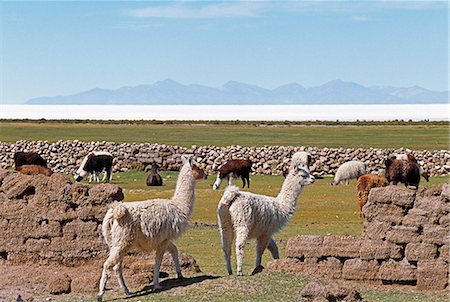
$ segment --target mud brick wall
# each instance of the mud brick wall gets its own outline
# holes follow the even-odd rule
[[[105,258],[107,250],[101,234],[101,223],[110,203],[116,200],[120,201],[124,197],[120,187],[110,184],[101,184],[93,186],[85,184],[71,184],[66,175],[54,174],[50,177],[42,175],[32,176],[0,169],[0,259],[13,263],[24,263],[30,261],[43,264],[51,262],[72,265],[89,260]]]
[[[450,184],[441,184],[418,192],[397,186],[390,186],[383,188],[377,188],[370,191],[368,203],[363,208],[364,218],[364,231],[362,236],[327,236],[311,235],[299,236],[289,239],[286,248],[286,258],[282,260],[275,260],[269,263],[269,270],[283,270],[330,278],[340,278],[348,280],[371,281],[386,284],[406,284],[416,286],[421,289],[435,289],[440,290],[449,287],[449,276],[450,258],[449,254],[450,232]]]

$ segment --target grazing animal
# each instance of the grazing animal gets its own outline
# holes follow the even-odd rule
[[[74,175],[75,181],[80,181],[88,174],[90,174],[89,181],[90,183],[92,180],[93,176],[95,181],[99,182],[99,174],[105,170],[105,174],[102,181],[110,182],[112,178],[112,171],[113,155],[108,152],[102,152],[94,151],[86,155],[81,164],[79,168]]]
[[[353,161],[349,161],[342,164],[337,170],[333,181],[330,185],[337,185],[345,180],[345,184],[349,185],[349,180],[354,179],[356,179],[362,175],[366,174],[366,167],[364,162],[355,160]]]
[[[404,183],[406,187],[413,186],[417,189],[420,182],[421,173],[419,165],[414,157],[410,154],[408,154],[408,161],[398,160],[394,157],[388,158],[385,161],[386,170],[385,171],[385,176],[388,182],[392,182],[395,186],[400,182]]]
[[[15,169],[17,170],[17,168],[23,165],[38,165],[43,167],[47,167],[47,161],[41,157],[38,153],[34,152],[16,152],[13,157],[15,165]]]
[[[22,165],[18,167],[16,167],[16,170],[24,174],[29,175],[35,175],[42,174],[47,176],[51,176],[53,173],[51,169],[38,165],[33,164],[31,165]]]
[[[216,182],[213,185],[213,190],[217,190],[220,186],[223,179],[228,178],[228,185],[232,185],[232,181],[233,177],[241,177],[243,184],[244,189],[247,179],[247,186],[249,189],[250,183],[250,179],[249,175],[251,170],[252,164],[251,160],[237,160],[230,160],[218,170]]]
[[[362,209],[368,199],[369,193],[372,188],[383,187],[387,186],[389,184],[386,178],[382,176],[373,174],[365,174],[358,178],[356,186],[358,194],[358,204],[360,207],[360,217],[363,217]]]
[[[427,170],[426,172],[424,169],[418,162],[412,154],[393,154],[393,158],[395,155],[395,159],[399,160],[408,161],[413,161],[420,165],[419,166],[420,171],[419,172],[422,177],[428,182],[429,182],[429,179],[430,175]]]
[[[152,164],[151,172],[148,176],[146,182],[147,186],[161,186],[163,185],[163,181],[161,177],[158,173],[158,165],[155,163]]]
[[[242,265],[244,246],[248,239],[256,238],[257,242],[256,251],[256,266],[255,271],[261,264],[261,257],[267,247],[275,260],[279,258],[278,248],[272,236],[276,232],[280,230],[287,224],[294,213],[298,198],[302,191],[304,186],[313,183],[315,179],[310,173],[306,166],[299,164],[290,170],[277,197],[273,197],[240,191],[238,187],[234,186],[229,186],[225,191],[218,205],[218,213],[219,229],[221,234],[222,246],[228,274],[232,275],[232,270],[230,261],[233,236],[233,230],[236,235],[236,244],[237,274],[242,276]]]
[[[309,168],[312,162],[312,157],[310,153],[308,152],[302,151],[298,151],[292,155],[291,162],[291,163],[288,170],[286,166],[283,169],[282,173],[284,177],[286,177],[290,169],[292,169],[295,165],[302,164]]]
[[[148,252],[156,250],[153,280],[155,289],[161,288],[159,281],[159,272],[162,258],[166,250],[170,252],[176,267],[178,278],[183,278],[178,257],[178,250],[172,241],[180,236],[187,230],[192,214],[195,197],[195,188],[196,180],[207,177],[202,169],[192,163],[188,158],[183,156],[183,164],[178,177],[174,194],[171,199],[156,199],[137,202],[117,203],[107,211],[102,224],[102,230],[103,236],[109,248],[109,256],[104,263],[99,288],[98,301],[102,300],[108,278],[113,268],[120,284],[126,295],[130,294],[122,277],[122,262],[124,257],[131,248]]]

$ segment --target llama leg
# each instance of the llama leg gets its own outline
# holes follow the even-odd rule
[[[92,180],[92,176],[93,177],[92,173],[90,174],[89,175],[89,184]]]
[[[271,252],[273,259],[279,259],[279,253],[277,245],[274,239],[272,238],[270,238],[269,242],[267,247],[270,252]]]
[[[266,236],[262,236],[258,238],[257,237],[256,252],[256,256],[255,267],[261,266],[262,260],[262,256],[268,244],[269,240],[270,239]]]
[[[170,242],[169,243],[167,249],[169,251],[172,256],[173,260],[175,264],[177,276],[180,279],[184,278],[181,271],[180,262],[179,264],[178,250],[174,243]]]
[[[231,172],[228,176],[228,185],[231,186],[233,184],[232,179],[233,181],[233,176]]]
[[[120,252],[116,250],[117,251],[111,251],[109,256],[105,262],[103,266],[102,276],[101,277],[99,287],[99,292],[97,296],[97,301],[102,301],[102,296],[104,295],[105,289],[107,282],[108,279],[114,266],[122,262],[123,257],[121,257]]]
[[[245,244],[248,238],[248,234],[249,232],[247,228],[243,227],[236,229],[236,249],[237,269],[237,273],[238,277],[243,275],[242,270],[242,265],[244,250]]]
[[[154,289],[161,289],[161,287],[159,283],[159,277],[161,262],[167,247],[167,242],[163,243],[157,248],[157,249],[155,253],[155,260],[154,273],[153,277]]]
[[[241,177],[243,184],[242,188],[245,188],[246,181],[244,176],[242,175]]]
[[[218,214],[219,230],[221,235],[222,247],[224,258],[226,265],[228,275],[232,275],[231,258],[231,249],[233,238],[233,231],[231,219],[228,206],[221,205],[218,210]]]
[[[124,291],[125,295],[129,295],[130,293],[127,287],[123,278],[122,270],[123,268],[122,261],[114,266],[114,270],[118,279],[118,281],[120,288]]]
[[[250,185],[250,178],[248,174],[246,176],[247,182],[247,186],[249,189]]]

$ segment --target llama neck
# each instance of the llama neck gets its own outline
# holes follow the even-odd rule
[[[172,200],[172,203],[176,204],[180,209],[186,216],[186,217],[190,217],[192,213],[195,196],[195,180],[191,168],[189,164],[185,164],[180,171],[175,190]]]
[[[303,189],[303,186],[299,184],[299,179],[292,174],[288,174],[276,199],[278,205],[281,211],[285,214],[290,218],[294,214],[297,203],[298,198],[301,193]]]

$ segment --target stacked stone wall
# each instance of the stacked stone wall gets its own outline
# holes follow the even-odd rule
[[[364,232],[362,236],[327,236],[311,235],[299,236],[289,239],[286,248],[286,258],[282,260],[276,260],[269,263],[269,270],[285,270],[324,277],[351,280],[380,282],[384,284],[407,284],[416,286],[422,289],[443,289],[449,286],[449,268],[450,260],[449,256],[450,226],[450,184],[441,184],[423,190],[419,193],[405,188],[394,186],[371,189],[368,202],[363,208],[364,218]]]
[[[50,143],[46,141],[19,141],[14,144],[0,143],[0,162],[1,168],[8,168],[13,167],[13,154],[18,151],[34,151],[40,153],[48,162],[53,171],[63,173],[73,173],[78,167],[85,155],[91,151],[110,151],[115,157],[113,171],[116,172],[142,168],[151,163],[156,162],[162,170],[179,170],[181,163],[181,154],[192,154],[199,163],[209,172],[215,171],[229,159],[247,158],[253,162],[253,171],[258,174],[281,174],[284,166],[289,164],[292,154],[298,151],[306,151],[312,153],[313,161],[311,171],[320,175],[333,175],[341,164],[350,160],[360,160],[365,162],[369,172],[381,173],[384,168],[384,160],[394,153],[402,153],[411,152],[411,150],[402,149],[354,148],[325,148],[294,146],[275,146],[253,147],[231,146],[224,147],[210,146],[193,146],[189,148],[160,144],[151,144],[147,143],[137,144],[106,142],[83,142],[76,140],[69,140]],[[418,150],[412,152],[419,162],[432,176],[445,175],[450,174],[450,150]]]
[[[103,184],[92,186],[85,184],[71,184],[67,177],[61,174],[54,174],[50,177],[42,175],[32,176],[0,169],[0,258],[11,263],[22,263],[30,261],[36,263],[47,263],[51,262],[69,265],[90,260],[104,258],[108,249],[103,241],[101,233],[101,223],[109,204],[115,200],[120,201],[124,197],[122,191],[118,186],[110,184]]]

